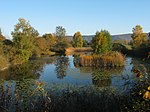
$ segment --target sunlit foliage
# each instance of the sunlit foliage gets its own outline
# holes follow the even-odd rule
[[[112,39],[109,32],[105,30],[101,30],[100,32],[96,32],[96,34],[94,38],[92,40],[92,47],[95,53],[98,54],[107,52],[111,50],[112,46]]]
[[[95,67],[119,67],[124,66],[125,62],[125,58],[123,54],[122,56],[122,54],[118,52],[111,51],[104,54],[98,55],[86,55],[80,56],[79,63],[80,66]]]
[[[6,39],[2,34],[1,28],[0,30],[0,41],[2,41]]]
[[[82,47],[83,45],[83,40],[82,36],[80,32],[76,32],[73,37],[72,43],[73,45],[73,47]]]
[[[133,42],[133,46],[134,48],[138,48],[144,46],[145,45],[147,41],[147,37],[146,33],[143,32],[143,28],[139,25],[136,25],[135,28],[132,29],[133,34],[132,34],[131,38],[132,36]]]
[[[20,61],[21,62],[26,62],[29,58],[30,57],[31,57],[34,50],[35,44],[34,46],[35,41],[34,43],[36,37],[38,36],[38,31],[33,28],[25,19],[21,18],[19,18],[19,22],[15,25],[14,31],[11,33],[13,38],[14,46],[16,50],[16,56],[17,54]]]
[[[0,41],[0,70],[6,67],[7,67],[8,61],[4,53],[3,49],[3,45]]]

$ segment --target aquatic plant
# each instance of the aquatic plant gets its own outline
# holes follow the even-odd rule
[[[79,63],[80,66],[84,66],[99,67],[119,67],[124,66],[125,62],[125,56],[122,54],[118,52],[113,51],[109,51],[111,52],[108,52],[104,54],[96,55],[97,54],[91,55],[84,55],[80,56]]]

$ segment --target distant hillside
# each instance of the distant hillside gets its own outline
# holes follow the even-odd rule
[[[112,36],[112,40],[128,40],[128,41],[132,40],[131,35],[133,34],[119,34],[117,35],[110,35]],[[83,39],[89,42],[91,42],[92,38],[96,35],[82,35]],[[150,38],[150,32],[148,33],[146,33],[148,38]],[[72,40],[73,36],[68,36],[70,41]]]
[[[121,34],[117,35],[112,35],[112,39],[115,40],[131,40],[131,34]],[[83,35],[83,39],[88,41],[89,43],[95,35]],[[72,41],[73,36],[68,36]]]
[[[132,34],[121,34],[119,35],[112,35],[112,39],[115,40],[132,40],[131,35]]]

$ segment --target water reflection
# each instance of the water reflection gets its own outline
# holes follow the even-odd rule
[[[115,75],[119,75],[117,76],[121,75],[122,72],[124,68],[123,67],[119,68],[97,68],[83,67],[84,68],[80,68],[80,71],[83,73],[91,73],[92,77],[92,82],[95,86],[100,87],[112,86],[111,79],[112,81],[112,76]]]
[[[42,65],[40,66],[33,63],[25,63],[21,65],[12,66],[8,69],[4,71],[1,71],[0,74],[1,74],[0,77],[1,79],[10,80],[16,80],[31,79],[38,79],[40,75],[38,72],[38,71],[42,71],[42,67],[40,67],[44,65]]]
[[[67,74],[67,72],[66,71],[69,65],[69,58],[65,56],[59,56],[59,58],[58,56],[55,64],[56,68],[55,67],[56,74],[58,79],[63,79]]]
[[[30,62],[17,66],[13,66],[8,69],[9,70],[1,71],[0,74],[0,79],[2,79],[8,81],[13,80],[15,83],[15,88],[17,93],[20,94],[20,91],[25,91],[24,89],[32,88],[35,81],[35,80],[39,80],[44,82],[47,84],[58,83],[62,83],[80,85],[94,85],[98,87],[109,87],[111,86],[119,88],[119,90],[123,89],[126,90],[124,88],[130,89],[135,78],[136,78],[134,74],[131,71],[133,66],[134,67],[138,67],[142,68],[138,65],[144,64],[143,65],[149,74],[150,66],[147,62],[144,63],[134,58],[127,57],[126,59],[126,63],[125,67],[121,68],[116,68],[110,69],[112,68],[107,69],[87,67],[81,67],[74,65],[78,56],[72,57],[74,56],[53,56],[51,57],[45,57],[32,60]],[[29,91],[25,92],[28,93],[28,92]]]

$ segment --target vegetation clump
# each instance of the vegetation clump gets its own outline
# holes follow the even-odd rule
[[[137,48],[136,49],[143,46],[143,47],[146,46],[147,42],[147,37],[146,33],[143,32],[143,28],[139,25],[136,25],[135,28],[134,27],[132,31],[133,33],[131,36],[131,37],[133,40],[132,45],[133,43],[133,48]]]
[[[3,46],[4,46],[2,41],[0,39],[0,70],[1,70],[7,67],[8,65],[8,61],[4,53]]]
[[[114,51],[111,51],[104,54],[102,54],[96,55],[97,54],[89,55],[84,55],[80,56],[79,63],[80,66],[87,66],[91,67],[89,66],[93,67],[91,66],[98,67],[119,67],[124,66],[125,62],[125,56],[122,54],[118,52]]]
[[[112,39],[109,32],[106,30],[101,30],[100,32],[96,32],[96,34],[94,38],[92,39],[92,43],[91,47],[93,48],[94,52],[94,53],[98,54],[105,53],[109,51],[111,51],[112,47]]]
[[[72,40],[73,47],[82,47],[83,45],[83,39],[81,34],[79,33],[81,32],[76,32],[73,37],[73,42]]]

